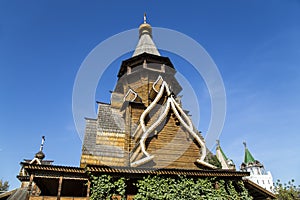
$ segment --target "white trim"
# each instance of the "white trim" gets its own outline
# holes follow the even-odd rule
[[[200,161],[203,161],[206,156],[206,148],[205,144],[197,134],[197,133],[194,132],[193,127],[190,120],[180,108],[182,114],[188,119],[189,126],[187,125],[181,117],[176,109],[175,110],[174,102],[176,103],[174,99],[171,97],[173,99],[172,106],[173,110],[175,114],[179,120],[183,125],[189,132],[197,141],[200,145],[201,146],[201,150],[202,154],[200,158]]]
[[[123,101],[126,101],[126,97],[131,93],[132,93],[136,96],[131,100],[128,101],[132,102],[135,101],[135,100],[137,97],[138,96],[136,92],[130,88],[126,94],[123,99]]]
[[[131,162],[131,167],[137,167],[148,162],[154,158],[154,156],[152,155],[150,156],[148,156],[141,159],[132,163]]]
[[[152,124],[143,134],[140,141],[140,144],[142,152],[147,156],[150,156],[146,150],[145,147],[145,142],[151,132],[166,118],[169,112],[170,106],[170,99],[168,98],[167,102],[167,106],[162,114],[155,123]]]
[[[205,166],[213,169],[217,169],[217,167],[202,160],[198,159],[197,158],[197,163],[201,164]]]
[[[136,149],[134,153],[130,156],[130,162],[133,162],[136,158],[137,157],[139,152],[140,152],[141,149],[140,144]],[[132,165],[132,164],[131,163],[131,165]]]
[[[146,109],[142,114],[140,118],[140,123],[144,132],[146,132],[145,119],[145,118],[154,107],[160,99],[162,96],[165,88],[167,89],[165,85],[167,84],[163,81],[163,83],[155,99],[154,100]],[[153,85],[156,84],[158,80],[162,76],[159,76],[159,77],[157,80]],[[168,90],[167,91],[169,96],[170,91]],[[156,91],[154,87],[152,88]]]
[[[136,159],[137,152],[141,151],[146,157],[143,158],[132,163],[131,164],[132,167],[138,166],[147,162],[153,159],[155,155],[151,155],[146,151],[145,142],[148,137],[153,130],[158,127],[161,123],[167,116],[170,110],[171,109],[184,127],[197,141],[201,148],[201,157],[196,161],[199,163],[212,168],[217,168],[210,164],[205,162],[204,160],[206,156],[206,148],[205,143],[194,130],[192,122],[173,97],[167,83],[163,79],[160,75],[153,84],[152,88],[157,92],[157,95],[153,101],[146,109],[141,115],[140,119],[140,123],[143,133],[143,134],[139,142],[140,148],[137,148],[136,152],[131,156],[132,160]],[[166,91],[168,96],[167,102],[165,104],[165,108],[163,112],[159,117],[156,122],[154,122],[147,130],[145,123],[145,117],[147,116],[164,94],[164,91]],[[163,81],[158,92],[155,87],[159,80]]]
[[[41,161],[37,158],[35,158],[31,160],[29,164],[33,164],[35,160],[39,165],[41,165]]]
[[[153,84],[152,87],[155,92],[157,93],[159,92],[155,89],[155,85],[159,82],[157,81],[162,80],[164,82],[162,77],[161,76],[160,74],[157,79]]]

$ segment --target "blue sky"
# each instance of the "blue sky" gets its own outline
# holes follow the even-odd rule
[[[19,181],[15,178],[19,170],[19,163],[25,158],[31,159],[38,150],[42,134],[47,137],[44,150],[47,159],[53,159],[57,165],[79,166],[81,150],[81,141],[75,129],[72,113],[72,92],[76,74],[85,57],[102,41],[120,32],[138,27],[142,20],[143,13],[147,12],[149,21],[152,26],[173,29],[190,36],[202,45],[210,55],[218,67],[224,81],[227,97],[227,115],[223,131],[220,138],[222,147],[226,154],[234,160],[237,166],[241,164],[244,154],[242,142],[246,141],[253,156],[264,164],[266,169],[271,171],[275,180],[287,181],[293,178],[300,184],[300,159],[299,155],[300,123],[300,2],[296,0],[285,1],[281,0],[271,0],[187,1],[180,3],[169,1],[158,2],[152,1],[63,1],[14,1],[2,0],[0,4],[0,132],[0,154],[1,164],[0,177],[11,182],[11,188],[19,187]],[[200,84],[197,94],[200,100],[201,118],[199,129],[205,134],[209,121],[209,96],[201,78],[195,79],[191,70],[187,73],[192,85]],[[100,81],[95,100],[108,102],[109,90],[113,89],[121,60],[114,61],[106,73],[111,78],[104,78]],[[174,55],[162,52],[162,54],[170,57],[178,72],[185,74],[187,62]]]

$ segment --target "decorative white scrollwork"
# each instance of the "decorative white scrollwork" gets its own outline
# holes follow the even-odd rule
[[[149,106],[145,110],[140,117],[140,126],[143,132],[141,138],[139,142],[139,146],[135,151],[141,151],[145,156],[145,157],[136,161],[131,163],[131,167],[136,167],[141,165],[153,159],[155,155],[150,155],[146,150],[146,146],[145,144],[146,140],[149,136],[166,118],[171,109],[179,121],[183,126],[187,130],[191,136],[195,138],[201,148],[201,157],[196,161],[211,168],[215,168],[215,167],[204,161],[206,154],[206,148],[205,143],[194,130],[194,128],[191,119],[187,115],[182,109],[180,105],[174,98],[172,93],[169,88],[168,84],[167,84],[160,75],[154,83],[152,87],[157,94],[155,98]],[[164,109],[156,121],[147,128],[145,124],[145,118],[157,104],[162,97],[163,97],[166,92],[167,99],[164,105],[163,104]],[[134,160],[137,154],[138,153],[134,153]],[[160,84],[159,91],[157,88]],[[155,131],[154,134],[158,134]]]

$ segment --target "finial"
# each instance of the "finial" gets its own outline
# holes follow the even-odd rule
[[[243,142],[243,144],[246,150],[246,147],[247,149],[246,143],[247,142]]]
[[[40,147],[40,151],[44,150],[43,149],[43,147],[45,140],[45,136],[42,136],[42,141]]]
[[[43,152],[43,147],[45,139],[45,136],[42,136],[42,142],[41,143],[39,153],[38,151],[35,155],[35,158],[39,159],[41,161],[45,158],[45,154]],[[41,164],[40,162],[39,164]]]
[[[217,146],[220,146],[220,140],[216,140]]]
[[[146,11],[144,14],[144,23],[148,23],[146,21]]]

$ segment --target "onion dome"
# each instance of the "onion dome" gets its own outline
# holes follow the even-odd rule
[[[43,152],[43,148],[45,140],[45,136],[42,136],[42,142],[41,143],[39,153],[38,151],[35,155],[35,158],[39,158],[37,159],[42,160],[45,158],[45,154]]]
[[[42,160],[45,158],[45,154],[41,151],[40,151],[35,154],[35,158],[39,158],[37,159]]]

